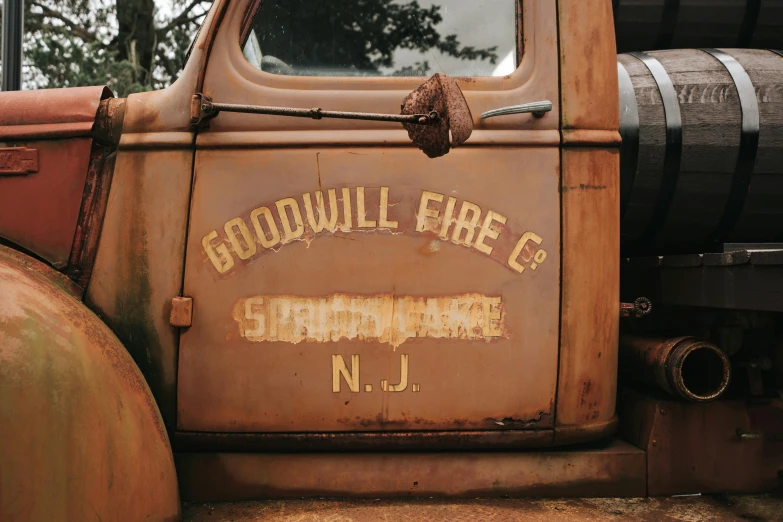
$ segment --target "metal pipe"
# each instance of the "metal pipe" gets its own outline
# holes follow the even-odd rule
[[[727,389],[731,374],[731,366],[728,357],[715,344],[692,337],[682,337],[670,339],[650,338],[623,334],[620,339],[620,368],[623,377],[659,387],[671,395],[695,402],[706,402],[714,400],[721,396]]]
[[[2,82],[1,86],[3,91],[21,90],[22,54],[24,0],[5,0],[3,4],[2,47]]]

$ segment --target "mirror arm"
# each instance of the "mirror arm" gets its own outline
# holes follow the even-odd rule
[[[440,116],[438,112],[432,111],[428,114],[397,115],[393,114],[334,111],[326,111],[319,108],[310,109],[236,104],[214,103],[207,97],[201,94],[195,94],[191,102],[191,123],[196,126],[201,126],[222,112],[272,115],[309,118],[316,119],[329,118],[380,121],[404,123],[420,125],[432,125],[438,123]]]

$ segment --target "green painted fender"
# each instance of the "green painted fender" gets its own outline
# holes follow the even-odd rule
[[[172,452],[162,420],[149,389],[135,363],[112,332],[94,314],[68,292],[69,285],[44,265],[0,247],[0,522],[61,521],[172,521],[180,519],[180,506]]]

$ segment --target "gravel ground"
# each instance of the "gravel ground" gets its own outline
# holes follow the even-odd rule
[[[710,496],[659,498],[622,498],[545,500],[529,499],[466,499],[394,500],[360,501],[323,499],[220,503],[187,503],[183,505],[183,521],[188,522],[215,522],[220,521],[249,522],[253,521],[304,522],[426,521],[430,522],[447,521],[543,521],[552,522],[582,520],[587,521],[619,520],[640,521],[720,522],[725,521],[783,521],[783,496],[767,495],[750,496]]]

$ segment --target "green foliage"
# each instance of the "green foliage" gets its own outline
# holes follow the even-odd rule
[[[211,3],[207,0],[166,0],[174,14],[167,16],[159,15],[152,0],[26,0],[25,5],[24,75],[25,88],[55,88],[106,84],[119,96],[164,87],[176,78],[183,64],[184,53]],[[125,13],[129,13],[130,24],[118,24],[118,7]],[[141,32],[140,27],[147,20],[154,20],[153,27]]]
[[[207,0],[165,0],[173,13],[166,16],[157,11],[154,0],[25,0],[24,88],[51,88],[106,84],[122,97],[132,93],[165,87],[175,79],[183,64],[187,50],[212,1]],[[457,58],[497,61],[496,48],[480,49],[460,45],[456,35],[442,36],[435,27],[442,22],[439,4],[424,8],[415,0],[407,2],[388,0],[342,0],[338,3],[321,0],[266,0],[254,25],[266,52],[290,63],[334,66],[359,71],[376,71],[382,67],[394,67],[393,56],[396,49],[410,49],[424,52],[433,49]],[[425,61],[394,72],[398,75],[425,75],[431,66]],[[314,46],[312,42],[331,42],[327,45]]]

